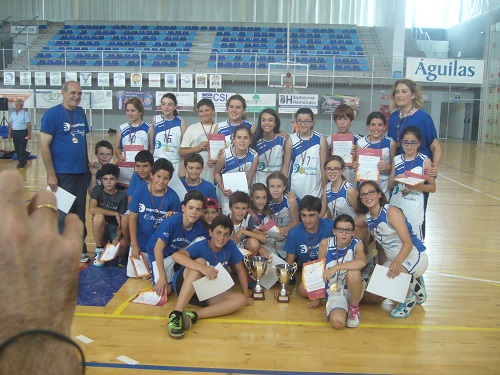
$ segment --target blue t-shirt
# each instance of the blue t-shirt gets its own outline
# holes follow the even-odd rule
[[[86,173],[88,168],[87,163],[86,133],[90,131],[86,116],[82,108],[78,106],[74,112],[64,108],[62,104],[56,106],[48,109],[43,116],[41,122],[41,131],[52,136],[50,146],[50,150],[54,167],[56,173],[73,174],[77,174]],[[75,138],[78,142],[74,143]]]
[[[152,262],[154,259],[154,248],[159,238],[167,244],[163,250],[163,257],[165,258],[182,249],[184,249],[194,240],[199,236],[203,236],[205,232],[202,224],[200,221],[196,221],[191,229],[187,230],[183,228],[183,219],[182,221],[183,214],[179,213],[168,218],[163,221],[153,234],[148,242],[146,247],[149,258]]]
[[[288,254],[292,254],[297,256],[299,262],[304,263],[318,259],[319,245],[322,239],[327,238],[332,236],[334,225],[334,221],[327,218],[321,218],[319,220],[317,233],[310,233],[306,231],[303,223],[301,223],[290,230],[286,239],[284,248]]]
[[[134,193],[138,186],[140,186],[142,184],[147,184],[148,182],[140,177],[138,173],[134,173],[131,178],[127,192],[127,196],[131,197],[135,194]]]
[[[200,184],[198,185],[191,186],[186,183],[186,177],[182,177],[181,180],[183,184],[187,191],[187,192],[191,191],[198,190],[206,197],[209,197],[213,199],[218,202],[215,186],[211,183],[203,179],[202,179]]]
[[[169,211],[181,212],[181,206],[180,201],[174,190],[168,188],[164,197],[162,196],[153,196],[148,189],[149,184],[142,184],[136,189],[129,206],[130,212],[138,213],[137,226],[137,241],[141,251],[146,251],[148,241],[155,231],[155,223],[158,222],[160,224],[163,220],[166,213]]]

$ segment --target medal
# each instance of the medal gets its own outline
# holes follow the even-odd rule
[[[72,140],[74,144],[77,144],[78,143],[78,139],[75,137],[73,137]]]
[[[304,174],[305,172],[305,170],[302,166],[299,170],[299,174]]]
[[[333,292],[335,292],[339,290],[339,288],[337,284],[338,283],[335,283],[330,286],[330,290]]]
[[[402,191],[402,195],[405,196],[406,196],[410,193],[409,189],[406,189],[406,188]]]
[[[154,225],[154,229],[157,229],[159,225],[159,221],[157,221],[159,220],[155,221]]]
[[[169,152],[170,151],[170,147],[168,146],[167,145],[164,149],[164,151]]]

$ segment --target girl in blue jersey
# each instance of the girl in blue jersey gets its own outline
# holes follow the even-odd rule
[[[313,131],[314,123],[314,114],[310,108],[300,108],[295,115],[297,125],[299,130],[287,139],[285,145],[285,158],[290,158],[291,162],[289,172],[290,188],[300,199],[306,195],[312,195],[317,197],[321,197],[324,184],[326,180],[322,167],[326,159],[327,149],[327,144],[325,138],[319,133]]]
[[[269,238],[265,248],[270,252],[274,253],[285,260],[286,252],[284,249],[284,243],[289,231],[300,222],[299,217],[298,203],[295,193],[287,192],[288,180],[284,174],[280,172],[273,172],[267,178],[267,187],[269,192],[270,198],[269,202],[271,218],[275,221],[280,231],[280,236],[275,238]]]
[[[125,162],[124,145],[138,145],[143,146],[145,150],[149,150],[149,144],[148,135],[151,125],[150,125],[143,121],[144,109],[142,102],[140,99],[134,97],[129,99],[126,104],[125,110],[129,121],[121,125],[120,126],[116,136],[116,143],[114,149],[115,155],[118,160],[117,164],[120,168],[120,177],[118,181],[122,186],[128,186],[134,170],[133,166],[131,167],[124,167],[123,164]]]
[[[165,158],[172,162],[175,171],[178,173],[181,166],[181,158],[179,153],[182,137],[187,127],[186,121],[178,115],[177,106],[177,100],[175,95],[171,93],[166,93],[161,100],[161,108],[162,114],[156,115],[152,118],[152,128],[150,132],[150,139],[151,151],[156,161],[159,158]]]
[[[217,184],[217,195],[222,212],[225,216],[229,214],[229,197],[232,193],[231,189],[225,188],[222,175],[228,173],[245,172],[248,188],[250,185],[258,165],[258,159],[256,151],[250,148],[251,133],[250,129],[244,125],[238,125],[234,132],[234,144],[224,150],[220,154],[214,170],[214,179]]]
[[[382,151],[382,155],[381,159],[378,163],[379,181],[379,185],[388,199],[389,199],[389,191],[388,182],[393,160],[396,153],[396,143],[389,137],[383,135],[386,129],[386,116],[382,113],[377,111],[369,114],[366,122],[366,126],[370,134],[371,135],[358,139],[357,144],[357,148],[363,148],[378,149]],[[353,166],[356,170],[356,165]]]
[[[428,260],[425,252],[426,248],[423,244],[412,232],[411,226],[400,209],[390,205],[378,184],[373,181],[365,181],[360,186],[358,200],[358,211],[362,214],[355,219],[356,225],[367,226],[375,240],[381,245],[387,259],[384,265],[389,268],[387,275],[390,279],[396,277],[402,272],[412,274],[412,279],[405,302],[399,304],[391,311],[391,318],[406,318],[417,303],[417,298],[414,292],[418,292],[416,278],[422,275],[427,270]],[[379,301],[384,299],[379,297]]]
[[[345,327],[354,328],[359,326],[360,313],[359,305],[363,292],[363,283],[360,270],[366,265],[363,243],[354,236],[355,225],[352,216],[345,214],[341,214],[335,219],[333,232],[333,236],[322,240],[319,249],[318,259],[326,259],[323,277],[326,284],[326,303],[327,318],[333,328],[340,329]],[[321,304],[321,299],[316,299],[316,306],[309,304],[313,309]]]
[[[226,107],[228,116],[228,120],[218,123],[217,128],[217,133],[225,136],[226,147],[232,146],[233,139],[236,129],[239,125],[243,125],[251,129],[253,124],[245,119],[246,115],[246,102],[244,98],[240,95],[236,94],[231,96],[226,103]]]
[[[258,168],[255,175],[253,183],[266,183],[266,179],[268,175],[274,172],[278,172],[287,173],[290,162],[290,154],[287,155],[287,160],[284,160],[284,152],[285,136],[280,135],[280,119],[276,111],[270,108],[266,108],[260,113],[259,117],[252,140],[251,148],[257,151],[259,158]]]
[[[425,171],[431,168],[431,160],[425,155],[418,151],[421,143],[421,133],[417,126],[408,126],[403,130],[401,138],[401,144],[405,154],[395,156],[389,182],[389,188],[392,189],[391,204],[401,209],[412,226],[413,232],[420,240],[423,240],[422,227],[425,220],[425,216],[424,193],[434,193],[436,189],[435,177],[427,176],[425,183],[414,185],[405,185],[394,180],[398,177],[405,177],[404,172],[411,172],[424,175]]]

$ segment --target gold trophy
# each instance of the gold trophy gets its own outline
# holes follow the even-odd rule
[[[260,279],[266,271],[269,260],[268,258],[261,256],[248,256],[248,255],[244,257],[244,262],[246,266],[251,273],[256,279],[256,285],[252,293],[252,298],[255,300],[265,300],[264,290],[260,283]]]
[[[283,303],[289,303],[289,297],[288,292],[286,286],[297,270],[297,263],[294,262],[293,266],[287,263],[281,264],[276,265],[275,270],[276,270],[276,274],[280,283],[282,287],[278,295],[278,302]]]

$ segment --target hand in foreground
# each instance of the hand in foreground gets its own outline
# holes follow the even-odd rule
[[[69,336],[77,295],[79,261],[83,240],[83,225],[76,214],[69,214],[65,219],[65,229],[62,235],[58,232],[58,218],[54,193],[42,190],[34,196],[27,208],[24,203],[23,180],[17,172],[6,171],[0,174],[0,211],[3,218],[3,229],[0,233],[0,283],[6,287],[0,288],[0,299],[2,303],[2,320],[0,324],[0,342],[22,331],[39,328],[53,330]]]

